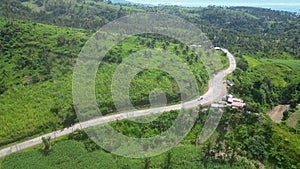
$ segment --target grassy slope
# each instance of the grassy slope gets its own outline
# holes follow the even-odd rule
[[[139,169],[144,167],[144,159],[131,159],[115,156],[100,150],[92,152],[87,152],[84,147],[82,143],[74,141],[65,141],[54,145],[51,151],[48,155],[44,155],[42,151],[36,150],[35,151],[23,152],[11,155],[5,158],[2,164],[3,169],[18,168],[20,167],[25,168],[30,168],[34,166],[36,169],[53,168],[95,168],[107,169],[108,168],[116,169],[119,168],[128,168]],[[184,165],[184,168],[209,168],[213,167],[230,168],[244,168],[247,166],[250,169],[249,165],[239,166],[230,166],[229,164],[215,163],[208,162],[204,163],[197,161],[201,153],[200,148],[197,149],[193,146],[186,145],[188,146],[180,146],[172,149],[172,168],[182,168]],[[166,153],[159,156],[151,158],[151,168],[163,168],[167,154]]]
[[[300,64],[300,60],[290,60],[268,59],[255,59],[250,57],[244,56],[248,63],[249,67],[247,71],[243,72],[244,75],[239,78],[244,78],[249,80],[243,80],[251,84],[244,83],[245,88],[249,87],[252,91],[254,84],[252,83],[264,79],[270,79],[270,85],[278,89],[277,91],[273,89],[272,94],[274,95],[277,93],[279,93],[292,83],[299,83],[300,79],[300,69],[299,71]],[[284,124],[274,124],[273,129],[272,143],[270,143],[271,147],[271,151],[270,160],[274,155],[280,164],[289,164],[289,166],[292,162],[295,168],[298,165],[297,160],[299,160],[300,149],[299,144],[299,133],[297,133],[297,129],[293,130],[289,128]],[[291,123],[292,120],[295,125],[299,124],[292,118],[296,117],[298,113],[294,113],[295,117],[290,118],[287,123]],[[252,100],[246,94],[244,97],[247,100]],[[286,159],[290,159],[290,161],[285,161]],[[266,84],[268,82],[261,81]],[[267,109],[264,110],[267,111]]]
[[[249,87],[250,89],[254,88],[253,84],[249,84],[261,81],[265,83],[264,79],[269,79],[270,81],[270,85],[274,87],[275,88],[284,88],[288,86],[288,85],[292,83],[296,83],[300,81],[300,71],[299,69],[300,65],[300,61],[298,60],[290,60],[268,59],[255,59],[251,57],[246,56],[242,56],[245,58],[249,65],[249,67],[247,71],[243,72],[243,76],[239,77],[243,80],[241,81],[248,82],[241,86],[245,86],[245,88]],[[248,100],[252,98],[247,98],[248,97],[246,93],[245,92],[244,98],[245,96]]]
[[[41,144],[40,146],[9,155],[3,159],[2,166],[4,168],[17,168],[21,166],[25,168],[31,168],[33,165],[36,168],[46,167],[63,168],[109,168],[143,168],[144,164],[144,159],[135,159],[125,158],[106,153],[101,149],[95,149],[91,151],[87,148],[95,143],[86,142],[84,139],[78,142],[71,139],[77,138],[75,137],[69,137],[70,140],[61,140],[53,144],[52,149],[46,154],[43,152]],[[151,158],[151,168],[163,168],[168,153],[171,153],[171,158],[172,168],[211,168],[215,167],[224,168],[252,168],[248,160],[244,158],[239,158],[234,162],[232,167],[228,161],[229,160],[217,160],[213,161],[207,160],[203,160],[204,155],[203,150],[203,145],[199,145],[191,144],[191,140],[194,140],[195,134],[201,130],[203,124],[198,124],[191,132],[182,143],[168,152]],[[166,113],[161,116],[162,120],[168,120],[165,122],[159,121],[143,124],[147,129],[142,133],[148,136],[157,132],[157,127],[154,125],[162,125],[168,127],[169,120],[174,118],[174,112]],[[118,128],[123,131],[123,134],[135,137],[140,134],[137,132],[133,132],[141,129],[128,120],[122,120],[122,121],[110,123],[113,127],[117,123],[123,127]],[[227,121],[225,118],[224,122]]]
[[[70,125],[76,118],[73,107],[71,91],[72,85],[72,69],[75,63],[75,60],[81,48],[91,33],[84,30],[67,28],[21,21],[10,21],[2,18],[0,21],[1,32],[3,36],[1,39],[3,45],[0,62],[1,64],[0,71],[4,76],[0,79],[4,89],[0,97],[0,107],[1,121],[0,126],[3,130],[0,131],[0,145],[4,145],[24,138],[58,129],[64,126]],[[150,92],[155,88],[159,87],[167,93],[169,104],[178,100],[178,91],[171,77],[165,76],[161,71],[146,71],[137,78],[133,79],[130,96],[135,105],[144,105],[149,103],[148,98]],[[110,91],[111,77],[118,64],[108,61],[101,65],[97,73],[96,90],[99,105],[104,114],[112,112],[114,108]],[[137,51],[146,48],[133,37],[126,40],[122,46],[121,53],[117,47],[111,50],[116,54],[110,57],[117,58],[115,57],[123,58],[129,55],[129,50]],[[199,88],[201,91],[205,90],[206,79],[207,75],[203,68],[201,60],[193,62],[190,66],[199,82]],[[180,52],[179,56],[184,59],[192,53],[191,50],[185,55]],[[167,49],[173,52],[175,44],[171,43]],[[162,42],[157,41],[154,46],[161,48]],[[161,83],[156,83],[159,78]],[[220,55],[212,55],[216,58]],[[13,38],[5,38],[9,36]]]
[[[287,124],[289,127],[296,128],[299,123],[300,117],[300,110],[299,110],[295,112],[289,117],[288,121],[287,119]]]
[[[48,129],[52,130],[60,126],[62,121],[61,116],[65,116],[71,110],[71,72],[74,62],[74,58],[87,37],[88,33],[83,30],[39,24],[21,21],[16,21],[10,22],[5,19],[1,19],[0,22],[2,36],[1,40],[3,45],[0,62],[0,71],[5,75],[0,79],[2,85],[5,85],[6,90],[0,95],[1,135],[0,143],[10,142],[14,140],[33,135],[37,133],[43,132]],[[57,42],[59,37],[63,37],[67,40],[76,39],[77,42],[73,44],[66,44],[58,46]],[[63,110],[56,116],[49,111],[56,103],[60,103]],[[49,72],[46,71],[46,65],[43,59],[48,63],[50,68]],[[48,50],[43,54],[45,47]],[[24,61],[24,66],[20,67]],[[10,36],[9,40],[6,36]]]

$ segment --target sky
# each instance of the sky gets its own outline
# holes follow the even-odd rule
[[[191,6],[195,7],[198,6],[206,6],[210,5],[225,6],[244,6],[263,7],[277,9],[285,9],[292,12],[299,12],[300,14],[300,0],[285,0],[287,1],[281,0],[126,0],[137,3],[151,4],[155,5],[162,4],[170,4],[174,5]]]

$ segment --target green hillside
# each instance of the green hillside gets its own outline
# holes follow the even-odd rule
[[[238,68],[227,78],[235,83],[229,90],[234,96],[242,98],[248,104],[244,110],[226,108],[217,129],[209,140],[199,146],[197,139],[207,117],[206,112],[199,111],[199,118],[191,131],[179,145],[166,153],[155,157],[143,159],[129,159],[113,155],[103,150],[97,145],[82,131],[77,131],[67,136],[51,141],[52,148],[46,151],[41,145],[16,153],[0,159],[0,168],[147,168],[261,168],[300,168],[299,132],[300,128],[299,112],[300,94],[300,16],[292,13],[259,8],[241,7],[224,7],[210,6],[206,8],[187,8],[175,6],[165,6],[149,7],[112,4],[108,1],[98,0],[69,0],[65,1],[49,0],[2,0],[0,6],[0,147],[3,148],[55,130],[70,126],[78,121],[72,99],[72,80],[73,70],[80,51],[87,41],[101,26],[125,15],[140,12],[166,13],[178,16],[194,24],[204,32],[214,45],[226,48],[235,55]],[[129,37],[109,50],[97,71],[95,88],[97,103],[102,113],[106,115],[116,112],[111,91],[112,78],[120,63],[133,53],[146,49],[164,50],[179,57],[184,60],[195,76],[200,94],[206,91],[209,74],[229,66],[227,58],[222,52],[212,53],[199,49],[201,54],[196,54],[191,48],[169,37],[151,34],[142,34]],[[131,80],[129,95],[131,102],[138,108],[144,109],[150,106],[149,96],[153,90],[160,89],[165,93],[169,104],[180,103],[180,93],[178,85],[168,73],[155,69],[148,69],[141,72]],[[141,124],[127,120],[113,122],[109,124],[123,134],[133,137],[150,137],[165,131],[172,123],[177,115],[176,111],[164,113],[157,121]],[[285,119],[280,123],[274,123],[265,113],[279,104],[289,104],[291,109],[285,112]],[[209,56],[213,70],[205,69],[200,56]],[[223,65],[214,65],[214,59],[220,59]],[[226,156],[215,158],[216,152],[226,154]],[[155,54],[143,54],[158,60]],[[93,117],[98,115],[88,114]]]
[[[34,23],[25,21],[1,19],[1,53],[0,64],[1,62],[0,72],[2,72],[1,83],[0,107],[1,119],[1,134],[0,145],[5,145],[9,143],[35,135],[59,129],[74,124],[77,120],[72,102],[72,71],[81,48],[87,40],[91,32],[86,30],[54,26]],[[207,73],[204,68],[202,62],[192,50],[181,45],[171,42],[166,45],[163,38],[157,37],[155,41],[142,36],[127,38],[122,44],[111,49],[100,66],[97,73],[96,86],[96,92],[100,109],[104,115],[115,111],[111,94],[111,81],[115,70],[121,61],[135,51],[146,49],[149,44],[155,48],[164,48],[172,53],[176,53],[182,58],[189,62],[190,67],[195,75],[200,91],[204,92],[208,78]],[[140,75],[133,79],[130,89],[130,97],[134,105],[142,107],[150,105],[148,96],[152,90],[159,88],[166,93],[169,105],[179,101],[180,95],[179,89],[172,77],[160,71],[154,70],[145,70]],[[221,57],[217,53],[212,57]]]
[[[283,104],[291,104],[294,108],[300,101],[299,88],[300,90],[300,69],[299,71],[300,64],[299,60],[289,60],[267,59],[254,59],[246,56],[242,58],[238,58],[238,65],[239,69],[234,72],[234,78],[232,79],[236,85],[230,90],[234,93],[245,99],[249,104],[249,109],[259,112],[260,111],[264,112],[266,109],[265,108],[270,109],[276,105]]]
[[[5,2],[0,4],[0,15],[10,18],[27,20],[31,20],[37,22],[79,28],[83,28],[91,30],[96,30],[105,24],[115,19],[125,15],[140,12],[149,12],[166,13],[178,16],[183,18],[198,26],[210,39],[214,45],[225,47],[235,54],[246,55],[257,58],[275,58],[279,59],[294,58],[299,58],[300,48],[299,49],[300,29],[300,16],[292,13],[279,11],[274,11],[269,9],[245,7],[224,7],[212,6],[205,8],[186,8],[174,6],[145,7],[139,6],[115,5],[103,2],[103,0],[75,1],[60,1],[46,0],[42,2],[31,0],[22,0],[22,2],[14,0],[2,0]]]
[[[2,164],[3,168],[17,168],[21,167],[30,168],[99,168],[141,168],[148,166],[151,168],[239,168],[258,168],[264,166],[268,168],[276,167],[281,168],[299,168],[299,157],[300,148],[298,144],[299,140],[299,133],[295,135],[294,131],[282,125],[275,125],[269,120],[251,113],[251,114],[245,112],[237,109],[226,109],[217,128],[217,129],[209,139],[204,144],[197,144],[197,140],[207,117],[205,112],[199,112],[200,115],[191,131],[179,145],[160,155],[151,158],[141,159],[126,158],[107,153],[91,140],[84,131],[76,131],[68,136],[56,141],[52,141],[52,148],[49,150],[44,150],[42,145],[20,152],[9,155],[3,159]],[[109,124],[123,134],[132,137],[150,137],[160,133],[169,127],[177,116],[177,111],[171,111],[163,114],[156,120],[149,123],[141,124],[127,120],[117,121]],[[225,153],[225,157],[217,156]],[[122,144],[130,144],[123,141]],[[115,138],[109,138],[113,141]]]

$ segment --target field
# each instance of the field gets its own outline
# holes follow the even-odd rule
[[[292,69],[296,71],[300,71],[300,60],[293,60],[289,59],[291,60],[283,59],[262,59],[260,60],[264,63],[277,64],[282,64],[287,66]]]
[[[0,71],[3,75],[0,79],[0,111],[1,117],[0,130],[0,146],[4,146],[13,142],[24,140],[28,137],[59,129],[68,126],[77,122],[77,120],[72,101],[72,71],[81,48],[92,33],[91,31],[40,24],[24,21],[1,19],[0,22],[1,45]],[[222,69],[224,65],[216,65],[215,69],[206,71],[201,60],[191,49],[181,44],[176,44],[172,42],[165,43],[164,37],[156,37],[155,42],[151,37],[140,36],[125,39],[122,43],[111,49],[99,67],[95,86],[97,99],[98,104],[103,114],[113,113],[115,109],[112,101],[111,90],[112,77],[119,63],[129,55],[134,52],[148,48],[164,49],[175,54],[187,62],[190,69],[195,76],[200,93],[205,92],[208,75],[208,71],[216,71]],[[142,71],[132,81],[130,85],[130,98],[133,104],[141,108],[150,106],[149,95],[152,90],[160,88],[166,95],[168,101],[167,104],[173,104],[179,102],[179,89],[174,80],[171,76],[162,71],[152,69]],[[211,54],[212,60],[221,58],[226,65],[225,56],[218,54]],[[207,54],[202,51],[203,55]]]
[[[36,168],[134,168],[142,168],[148,165],[152,168],[183,168],[212,168],[253,168],[253,163],[245,158],[240,157],[233,161],[228,158],[220,159],[217,158],[209,160],[208,154],[210,147],[217,147],[216,140],[220,133],[216,133],[213,140],[208,141],[212,143],[198,144],[200,145],[194,143],[195,137],[202,127],[206,118],[206,114],[202,114],[197,124],[181,143],[172,149],[158,156],[152,157],[148,159],[141,159],[125,158],[108,153],[104,151],[87,137],[85,133],[81,131],[77,131],[71,134],[67,138],[52,142],[52,148],[49,150],[43,150],[43,145],[16,153],[10,155],[2,159],[2,169],[17,168],[21,166],[24,168],[32,168],[33,166]],[[159,134],[158,129],[162,130],[170,124],[177,115],[176,111],[166,112],[159,117],[160,119],[143,125],[127,120],[118,121],[110,124],[122,133],[132,137],[138,137],[141,133],[137,132],[144,128],[147,129],[142,132],[143,136],[149,136]],[[230,113],[226,113],[223,120],[220,122],[223,126],[230,116]],[[225,147],[217,151],[227,151]],[[244,125],[249,125],[248,122],[243,121]],[[243,116],[236,116],[237,120]],[[231,153],[229,149],[227,153]],[[158,128],[155,126],[162,126]]]
[[[87,38],[89,34],[87,31],[62,27],[46,25],[22,21],[11,21],[7,19],[0,19],[1,30],[0,32],[1,36],[0,40],[1,48],[0,71],[3,75],[0,79],[0,111],[1,117],[0,146],[37,134],[51,131],[69,123],[65,118],[72,116],[71,87],[71,71],[77,54]],[[58,102],[61,109],[56,113],[56,109]]]
[[[145,159],[129,159],[112,155],[101,150],[90,152],[87,151],[82,143],[74,141],[64,141],[66,142],[57,143],[47,155],[41,150],[37,150],[26,152],[18,153],[5,158],[2,164],[2,169],[19,168],[32,168],[33,166],[37,169],[64,168],[92,168],[106,169],[109,168],[113,169],[124,168],[128,168],[137,169],[144,168],[145,164]],[[200,162],[199,159],[201,156],[201,151],[200,147],[186,145],[177,147],[171,150],[172,155],[170,163],[172,163],[172,168],[182,168],[183,165],[186,168],[200,168],[215,167],[240,169],[245,168],[251,168],[251,166],[243,163],[234,167],[233,167],[228,164],[224,164],[221,162]],[[151,162],[149,165],[153,168],[164,168],[167,164],[166,160],[169,153],[166,153],[159,156],[151,158]]]
[[[2,168],[5,169],[22,167],[23,168],[61,168],[140,168],[147,166],[151,168],[215,168],[252,168],[262,166],[261,160],[265,158],[265,165],[272,165],[271,161],[279,157],[286,162],[280,165],[293,168],[296,167],[300,149],[298,143],[300,138],[292,132],[285,129],[285,127],[280,125],[275,125],[271,122],[254,114],[248,114],[239,110],[234,110],[226,109],[215,132],[205,143],[199,144],[196,141],[203,126],[207,118],[206,112],[200,112],[196,123],[188,135],[175,147],[161,155],[149,158],[139,159],[121,157],[107,152],[97,145],[82,131],[76,131],[68,136],[56,141],[51,140],[52,146],[50,150],[44,150],[44,146],[40,145],[33,148],[9,155],[2,159]],[[177,111],[163,113],[158,119],[151,122],[142,124],[127,120],[123,120],[110,123],[110,125],[123,134],[132,137],[147,137],[159,134],[171,125],[177,115]],[[216,157],[218,153],[225,153],[228,157]]]
[[[294,128],[298,127],[296,126],[299,125],[300,115],[300,111],[299,110],[295,112],[289,117],[289,119],[287,121],[287,125],[290,127]]]

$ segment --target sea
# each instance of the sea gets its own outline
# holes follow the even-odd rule
[[[266,8],[274,10],[286,11],[294,13],[300,15],[300,0],[290,0],[286,1],[280,0],[247,0],[246,2],[243,0],[229,0],[231,1],[225,0],[174,0],[126,0],[126,1],[135,3],[153,5],[175,5],[187,7],[206,7],[210,5],[223,6],[229,6],[227,7],[236,6],[242,6],[257,7]]]

